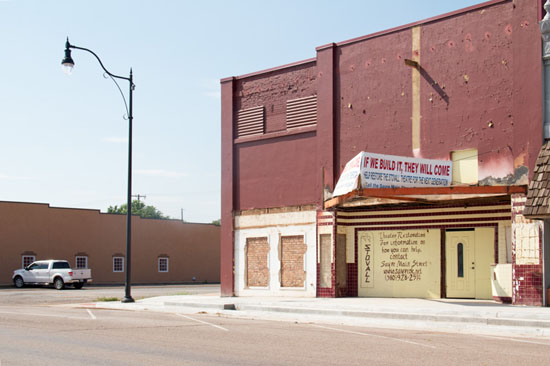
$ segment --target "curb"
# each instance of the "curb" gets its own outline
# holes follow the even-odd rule
[[[164,302],[165,306],[187,307],[205,309],[244,311],[258,311],[263,312],[308,315],[335,316],[342,316],[354,318],[384,320],[401,320],[433,322],[461,323],[465,324],[495,326],[521,327],[550,329],[550,320],[543,320],[539,319],[533,320],[529,319],[505,318],[486,316],[471,316],[440,314],[399,313],[391,312],[367,311],[341,310],[309,308],[298,308],[263,305],[237,304],[239,303],[225,304],[189,303],[173,302]]]

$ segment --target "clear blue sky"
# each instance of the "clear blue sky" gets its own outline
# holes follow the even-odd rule
[[[0,200],[48,203],[56,207],[92,208],[106,211],[107,206],[125,204],[127,183],[127,122],[123,118],[125,110],[119,91],[110,79],[104,79],[102,70],[92,55],[82,51],[73,51],[75,67],[71,76],[63,74],[60,67],[66,36],[75,45],[88,48],[97,53],[109,71],[126,77],[133,67],[136,87],[134,95],[134,158],[133,193],[146,195],[145,204],[153,205],[169,216],[179,219],[182,207],[185,221],[210,222],[220,217],[220,78],[244,74],[314,57],[316,47],[331,42],[338,42],[423,19],[479,3],[471,0],[404,0],[384,1],[372,0],[344,1],[313,0],[299,1],[170,1],[160,0],[108,1],[0,0],[0,42],[3,50],[0,65]],[[128,83],[121,81],[120,86],[126,92]]]

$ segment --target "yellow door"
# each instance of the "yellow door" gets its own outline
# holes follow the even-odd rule
[[[446,232],[446,295],[450,298],[476,298],[475,273],[475,233],[472,229],[468,231],[450,231]]]

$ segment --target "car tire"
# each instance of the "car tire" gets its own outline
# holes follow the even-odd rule
[[[64,287],[64,282],[62,278],[60,277],[56,277],[54,281],[54,285],[55,289],[60,290],[62,290]]]
[[[24,281],[22,277],[20,276],[18,276],[14,278],[14,285],[16,288],[20,288],[24,287]]]
[[[82,282],[76,282],[78,283],[74,283],[74,288],[77,289],[81,289],[83,287],[84,283]]]

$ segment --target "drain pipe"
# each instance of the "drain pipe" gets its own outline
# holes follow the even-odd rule
[[[547,0],[544,7],[546,14],[539,24],[543,40],[543,50],[542,52],[543,68],[543,136],[545,140],[550,138],[550,0]]]
[[[543,63],[543,137],[546,142],[550,137],[550,0],[547,0],[544,5],[544,9],[546,13],[544,17],[540,22],[540,29],[543,41],[542,57]],[[550,276],[550,273],[546,273],[550,270],[550,264],[547,257],[550,253],[546,253],[550,244],[547,239],[550,239],[550,220],[543,220],[543,227],[542,234],[543,236],[541,257],[542,255],[543,276],[542,280],[543,284],[543,306],[549,306],[548,292],[547,289]]]

